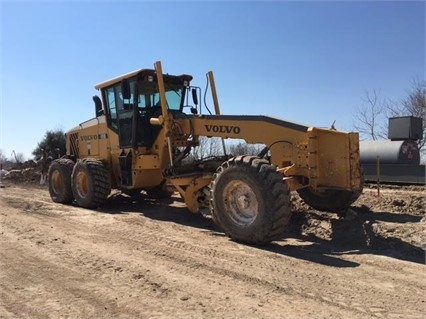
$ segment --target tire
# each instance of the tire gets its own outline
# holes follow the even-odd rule
[[[72,191],[71,184],[71,176],[74,164],[74,163],[71,159],[61,158],[53,161],[50,166],[48,172],[48,187],[51,199],[55,202],[60,203],[68,204],[73,202],[74,198]]]
[[[317,210],[335,213],[340,213],[348,209],[352,203],[356,201],[362,193],[362,189],[359,191],[355,192],[340,190],[335,190],[315,191],[312,187],[307,187],[297,191],[299,195],[307,205]]]
[[[211,184],[211,203],[214,221],[222,228],[227,235],[236,241],[251,244],[265,244],[282,237],[286,226],[290,223],[291,211],[291,204],[289,188],[282,175],[266,160],[253,156],[238,156],[227,161],[218,168]]]
[[[108,171],[101,161],[93,159],[83,159],[78,161],[74,167],[72,174],[72,191],[75,199],[78,205],[85,208],[97,208],[105,202],[111,190],[110,178]]]

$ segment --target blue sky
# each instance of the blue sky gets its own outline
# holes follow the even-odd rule
[[[366,91],[379,90],[382,97],[397,101],[401,100],[410,88],[413,78],[425,80],[425,3],[421,1],[331,1],[327,2],[315,1],[212,1],[57,1],[0,1],[1,61],[0,148],[8,158],[12,151],[21,152],[28,158],[47,130],[61,128],[65,131],[94,116],[92,96],[97,94],[94,85],[110,78],[141,68],[152,68],[155,61],[162,60],[164,73],[187,73],[195,76],[192,84],[205,87],[205,73],[210,70],[214,71],[222,114],[258,114],[274,116],[313,126],[330,126],[335,119],[337,128],[344,130],[353,130],[355,109],[361,105]]]

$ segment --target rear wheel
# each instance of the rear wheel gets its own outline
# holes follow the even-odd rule
[[[87,208],[96,208],[105,202],[111,190],[110,181],[108,171],[105,167],[102,162],[94,159],[85,159],[78,161],[73,170],[72,175],[72,190],[76,201],[79,206]]]
[[[71,203],[74,199],[71,186],[71,174],[73,169],[74,163],[71,159],[61,158],[53,161],[50,166],[48,172],[48,185],[49,191],[51,198],[54,202],[61,203]]]
[[[254,156],[240,156],[230,159],[218,168],[211,185],[213,216],[214,220],[224,231],[228,236],[237,241],[256,244],[264,244],[282,237],[284,231],[290,220],[291,215],[290,200],[290,195],[287,183],[283,180],[283,176],[267,161]]]

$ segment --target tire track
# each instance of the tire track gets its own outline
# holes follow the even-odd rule
[[[284,310],[300,317],[317,317],[321,313],[331,317],[344,317],[359,318],[370,317],[423,318],[425,287],[416,276],[423,273],[424,266],[387,258],[346,254],[328,254],[310,250],[308,246],[287,245],[283,241],[264,249],[237,244],[211,230],[180,225],[173,222],[161,221],[134,214],[113,215],[44,202],[45,190],[36,190],[19,196],[14,189],[12,194],[0,194],[2,209],[0,216],[0,242],[14,244],[15,250],[23,259],[10,259],[9,265],[30,264],[28,269],[9,270],[0,276],[30,277],[30,284],[38,288],[29,295],[40,293],[46,290],[54,292],[47,295],[50,300],[62,293],[61,300],[67,299],[75,301],[78,294],[86,295],[100,312],[105,304],[111,305],[105,313],[112,314],[156,316],[163,315],[171,317],[179,311],[198,317],[231,317],[238,312],[238,317],[272,317]],[[28,317],[41,317],[57,307],[59,302],[46,305],[40,300],[30,300],[18,289],[7,288],[0,295],[2,302],[19,304]],[[40,305],[39,313],[30,313],[25,303]],[[1,260],[7,260],[13,246],[1,251]],[[50,272],[34,277],[39,269],[36,264]],[[73,306],[68,313],[81,314]],[[331,260],[339,267],[324,265]],[[4,308],[5,318],[11,312]],[[91,306],[79,304],[82,308]]]
[[[367,286],[357,285],[357,296],[368,295],[357,303],[350,300],[354,297],[351,286],[348,282],[343,286],[333,282],[334,276],[321,276],[317,273],[308,273],[299,271],[295,262],[291,267],[282,265],[288,262],[287,258],[280,256],[279,260],[272,261],[268,258],[254,258],[217,249],[207,246],[193,245],[172,234],[162,234],[157,231],[153,232],[145,229],[139,234],[131,225],[132,231],[118,227],[107,231],[121,230],[113,236],[133,245],[141,247],[148,253],[153,253],[160,258],[169,260],[172,265],[184,265],[192,272],[202,269],[227,278],[236,279],[250,285],[264,286],[267,290],[271,290],[286,294],[298,295],[302,297],[321,301],[334,306],[343,308],[360,313],[380,316],[384,310],[380,300],[371,305],[371,298],[367,297],[375,290]],[[243,270],[251,270],[246,273],[232,270],[243,264]],[[296,282],[287,283],[281,278],[297,278]],[[324,283],[328,284],[328,293],[323,293],[320,287],[324,287]],[[258,278],[255,274],[269,274],[264,278]],[[406,306],[409,299],[401,302],[401,306]],[[398,294],[394,293],[392,297],[401,299]],[[333,295],[340,296],[336,299]],[[131,222],[127,218],[126,223]],[[349,296],[345,299],[342,296]],[[398,305],[394,308],[398,310]]]

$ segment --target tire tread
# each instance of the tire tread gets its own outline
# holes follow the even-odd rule
[[[287,183],[282,179],[282,175],[268,161],[255,156],[237,156],[224,163],[219,167],[214,175],[210,186],[211,194],[211,206],[214,220],[224,231],[229,236],[234,240],[251,244],[265,244],[282,237],[291,217],[291,205],[290,194]],[[255,177],[255,179],[259,184],[265,205],[265,215],[263,223],[256,230],[256,232],[248,233],[241,237],[237,235],[233,228],[233,224],[225,217],[223,212],[219,212],[215,203],[215,194],[216,184],[219,177],[232,167],[238,167],[243,172]]]

